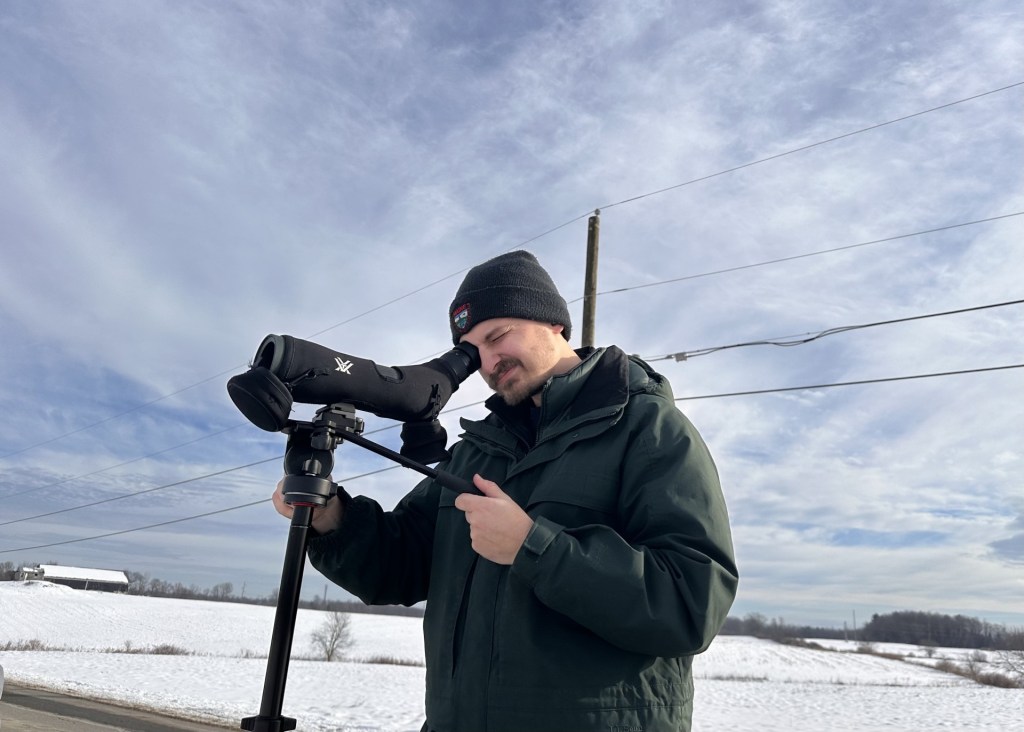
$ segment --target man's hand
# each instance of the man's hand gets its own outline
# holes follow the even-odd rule
[[[495,483],[476,474],[473,479],[474,484],[484,494],[480,496],[464,493],[456,498],[455,507],[463,511],[470,528],[472,548],[483,557],[498,564],[511,565],[531,528],[534,521]]]
[[[340,525],[342,516],[342,509],[341,500],[336,496],[332,496],[328,501],[325,506],[314,508],[311,519],[311,527],[318,534],[330,533]],[[294,512],[294,507],[285,502],[283,495],[283,488],[284,478],[278,483],[272,498],[273,504],[278,513],[290,520]]]

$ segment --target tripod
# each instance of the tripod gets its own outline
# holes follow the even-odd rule
[[[325,505],[339,487],[328,478],[334,466],[334,449],[346,440],[432,478],[448,488],[460,492],[477,492],[472,483],[456,476],[433,469],[362,437],[364,421],[355,415],[355,408],[347,404],[334,404],[319,409],[311,422],[291,421],[281,431],[289,436],[284,460],[285,474],[282,489],[284,500],[294,508],[286,548],[259,715],[242,719],[240,729],[256,732],[282,732],[295,729],[296,720],[281,714],[310,526],[314,509]]]

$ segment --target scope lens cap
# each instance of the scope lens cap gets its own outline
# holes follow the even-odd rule
[[[256,367],[247,372],[234,376],[228,381],[227,388],[231,400],[243,415],[259,428],[272,432],[278,432],[288,425],[293,400],[290,392],[282,381],[267,368]]]

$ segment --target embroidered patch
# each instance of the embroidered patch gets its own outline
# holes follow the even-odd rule
[[[452,319],[453,324],[456,330],[460,332],[464,332],[469,328],[470,312],[470,307],[469,302],[460,306],[453,312]]]

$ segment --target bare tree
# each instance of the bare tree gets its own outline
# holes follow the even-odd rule
[[[231,596],[233,591],[233,584],[229,582],[224,582],[214,586],[209,592],[211,598],[219,600],[223,600]]]
[[[997,656],[996,665],[1002,669],[1006,674],[1018,682],[1020,686],[1024,687],[1024,650],[1009,650],[1005,651],[1000,651]]]
[[[130,570],[124,570],[126,576],[129,582],[127,590],[129,594],[138,595],[143,594],[150,582],[150,575],[147,573],[142,573]]]
[[[341,659],[346,651],[354,645],[349,614],[338,611],[330,612],[321,627],[312,634],[312,641],[314,649],[318,655],[328,662]]]

